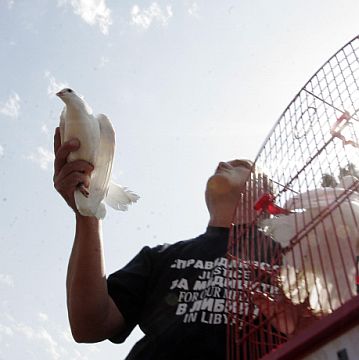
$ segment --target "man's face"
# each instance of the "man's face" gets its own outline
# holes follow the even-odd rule
[[[254,202],[258,197],[258,189],[257,175],[255,175],[253,163],[247,160],[232,160],[225,162],[220,162],[212,176],[208,180],[205,194],[207,206],[211,217],[211,223],[217,226],[227,226],[232,222],[245,224],[249,224],[255,219],[256,213],[254,209]]]
[[[252,163],[247,160],[237,160],[233,160],[219,163],[213,175],[208,180],[206,192],[208,192],[219,195],[231,194],[232,196],[239,193],[244,190],[245,184],[249,178],[251,171],[252,167]]]

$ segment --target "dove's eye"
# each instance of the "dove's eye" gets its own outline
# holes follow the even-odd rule
[[[68,92],[71,93],[73,92],[72,89],[68,89]]]

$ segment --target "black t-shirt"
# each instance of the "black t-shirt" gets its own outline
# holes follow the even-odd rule
[[[228,246],[229,229],[208,227],[206,233],[194,239],[178,242],[174,244],[143,248],[138,255],[123,268],[108,277],[108,292],[125,318],[127,326],[126,331],[109,340],[118,343],[123,342],[135,326],[139,325],[145,336],[135,345],[126,359],[131,360],[173,360],[177,359],[206,360],[226,360],[228,309],[226,299],[230,298],[230,292],[238,288],[238,284],[228,284],[228,272],[231,267],[227,254]],[[270,241],[270,246],[255,248],[255,260],[260,264],[270,264],[275,248],[273,241]],[[241,271],[245,279],[253,275],[253,268],[245,269],[242,264]],[[255,229],[250,238],[258,238]]]

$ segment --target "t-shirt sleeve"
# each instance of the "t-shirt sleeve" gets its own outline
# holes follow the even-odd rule
[[[151,274],[152,267],[151,254],[151,248],[146,246],[124,267],[109,276],[107,280],[108,292],[123,316],[126,322],[126,329],[122,332],[111,338],[109,340],[116,343],[123,343],[133,329],[138,324],[142,311],[148,289],[149,278]]]

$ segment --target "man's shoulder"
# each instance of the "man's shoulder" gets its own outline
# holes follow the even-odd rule
[[[202,238],[202,235],[197,236],[197,237],[185,240],[181,240],[173,243],[164,243],[151,248],[152,252],[160,253],[176,251],[183,249],[190,248],[197,245],[199,240]]]

